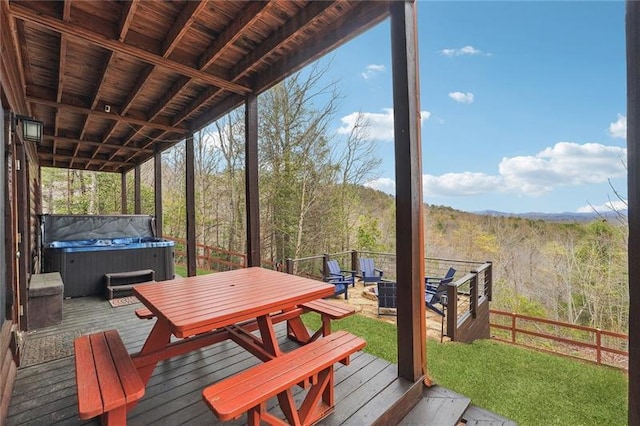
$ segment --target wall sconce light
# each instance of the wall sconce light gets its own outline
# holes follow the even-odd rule
[[[44,124],[43,122],[26,116],[16,115],[16,121],[20,121],[22,124],[22,135],[23,139],[40,144],[42,141],[43,126]]]

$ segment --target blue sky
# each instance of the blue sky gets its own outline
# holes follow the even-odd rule
[[[564,212],[591,211],[590,205],[603,209],[609,201],[619,201],[609,183],[626,198],[626,91],[624,29],[624,3],[620,1],[596,2],[488,2],[418,1],[418,11],[421,94],[424,189],[426,202],[467,211],[496,210],[507,212]],[[333,125],[338,134],[347,131],[355,113],[362,112],[368,119],[370,137],[374,139],[383,162],[370,186],[391,193],[395,190],[392,129],[391,63],[389,21],[384,22],[332,53],[331,78],[337,80],[345,98]]]

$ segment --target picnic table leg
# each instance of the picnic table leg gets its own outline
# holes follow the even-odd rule
[[[170,341],[171,333],[168,327],[168,323],[164,320],[158,318],[143,346],[143,347],[137,356],[142,356],[165,348]],[[145,386],[145,388],[157,364],[157,362],[145,365],[136,365],[140,376]],[[136,362],[136,358],[134,357],[134,363]]]
[[[264,348],[268,352],[272,355],[276,357],[281,355],[282,353],[279,347],[275,333],[270,315],[265,315],[257,317],[257,321]]]
[[[288,336],[294,340],[298,341],[300,343],[307,343],[312,339],[307,329],[299,316],[287,321]]]

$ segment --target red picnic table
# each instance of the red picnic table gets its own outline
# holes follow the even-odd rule
[[[257,267],[216,273],[136,286],[133,291],[140,301],[158,318],[141,351],[132,357],[145,386],[159,361],[183,354],[230,338],[263,361],[267,361],[281,355],[273,324],[286,320],[293,336],[302,342],[309,340],[309,335],[300,318],[303,311],[298,305],[335,294],[333,285],[306,278]],[[254,330],[260,330],[260,338],[252,334]]]

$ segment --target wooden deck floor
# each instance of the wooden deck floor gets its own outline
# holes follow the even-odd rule
[[[256,358],[235,344],[228,341],[159,363],[149,383],[145,395],[128,417],[129,425],[182,425],[218,424],[217,419],[201,400],[202,388],[259,362]],[[68,357],[19,369],[7,421],[8,425],[79,424],[98,424],[97,421],[84,422],[78,418],[73,357]],[[399,396],[397,387],[393,385],[397,377],[397,365],[360,352],[353,357],[350,366],[336,365],[336,411],[321,424],[330,425],[370,423],[394,401],[394,395]],[[141,304],[113,308],[107,301],[96,298],[78,298],[64,301],[63,325],[30,332],[26,339],[34,339],[61,334],[70,335],[114,328],[118,329],[129,351],[139,351],[155,320],[140,320],[133,313]],[[294,349],[294,344],[284,337],[284,326],[277,328],[284,350]],[[245,420],[241,419],[223,424],[244,424]],[[273,402],[271,409],[277,412],[278,408]]]
[[[63,358],[19,368],[6,425],[62,425],[99,424],[97,420],[83,421],[78,418],[72,343],[76,335],[115,328],[119,331],[130,353],[139,351],[155,320],[139,320],[134,313],[141,303],[114,308],[104,299],[88,297],[64,300],[62,325],[28,333],[24,340],[48,342],[43,351],[55,353]],[[208,385],[261,362],[230,340],[162,362],[157,367],[146,389],[145,395],[128,417],[128,425],[211,425],[221,424],[202,401],[201,392]],[[406,393],[410,384],[397,377],[397,365],[359,351],[352,358],[349,367],[338,363],[335,368],[335,412],[319,423],[323,425],[370,425]],[[516,424],[509,420],[469,404],[469,399],[439,387],[426,390],[423,399],[405,419],[402,424],[432,424],[454,426],[461,423],[503,426]],[[283,350],[292,350],[296,344],[286,339],[284,323],[276,328]],[[279,415],[279,408],[273,399],[268,408]],[[243,417],[224,425],[247,423]],[[303,391],[296,389],[298,402]]]

